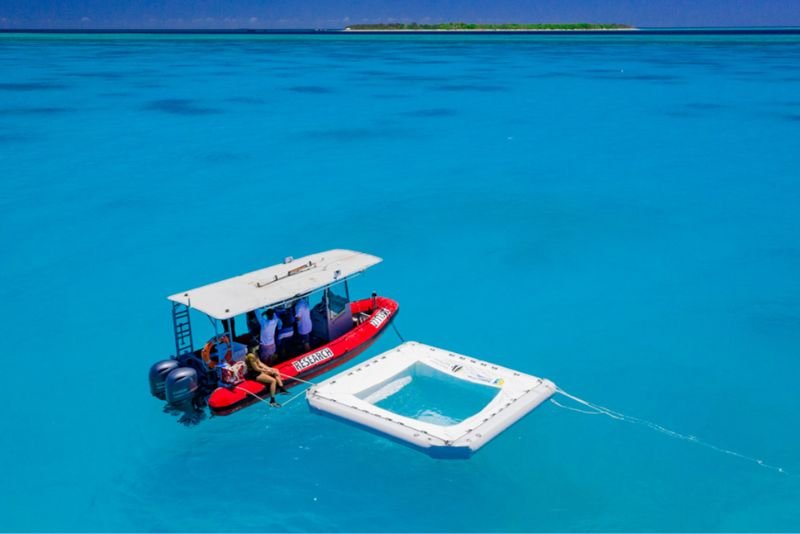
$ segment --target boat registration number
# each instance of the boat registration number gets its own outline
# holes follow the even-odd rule
[[[296,371],[301,371],[317,363],[331,358],[334,356],[334,352],[329,348],[325,348],[323,349],[303,357],[292,363],[292,364]]]
[[[388,318],[390,314],[389,310],[385,308],[381,308],[371,320],[369,321],[371,325],[377,328]]]

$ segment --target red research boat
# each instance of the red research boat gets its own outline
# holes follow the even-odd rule
[[[371,298],[350,301],[348,280],[383,260],[367,254],[346,250],[333,250],[297,259],[287,258],[284,263],[173,295],[169,297],[173,304],[173,323],[175,335],[176,356],[156,363],[150,369],[151,394],[182,410],[197,409],[206,404],[215,415],[227,415],[264,398],[268,386],[254,380],[243,379],[244,359],[248,347],[259,341],[257,314],[267,307],[284,320],[275,335],[279,351],[270,365],[281,373],[287,388],[321,374],[355,357],[368,348],[389,325],[398,312],[399,306],[394,300],[373,294]],[[195,349],[190,311],[201,312],[211,319],[215,335],[200,349]],[[299,337],[293,309],[299,299],[316,302],[309,311],[312,328],[307,346]],[[238,326],[247,325],[247,332],[237,335],[237,318],[241,319]]]
[[[357,322],[352,330],[322,346],[274,365],[281,374],[287,388],[300,382],[294,379],[309,380],[359,355],[371,345],[389,324],[398,310],[398,304],[393,300],[383,297],[375,297],[349,303],[352,315]],[[266,394],[267,386],[253,380],[246,380],[233,387],[220,387],[214,390],[208,400],[208,405],[215,414],[224,415],[256,402]]]

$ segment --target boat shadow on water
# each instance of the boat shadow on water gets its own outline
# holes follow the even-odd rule
[[[208,412],[204,407],[186,406],[188,407],[177,407],[167,404],[163,409],[164,413],[177,417],[177,422],[185,426],[190,427],[195,426],[210,418]]]

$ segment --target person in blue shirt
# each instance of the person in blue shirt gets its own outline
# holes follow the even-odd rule
[[[277,351],[276,344],[276,333],[282,326],[282,322],[275,314],[274,309],[270,308],[261,314],[260,321],[259,358],[266,364],[270,363]]]
[[[294,311],[297,327],[297,332],[303,345],[304,351],[307,352],[310,350],[310,334],[312,330],[312,321],[310,315],[309,304],[307,298],[301,298],[295,305]]]

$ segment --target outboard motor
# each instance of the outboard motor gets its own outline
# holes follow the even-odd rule
[[[170,372],[167,376],[165,383],[165,396],[168,403],[174,406],[189,405],[194,399],[195,395],[199,388],[199,382],[198,375],[196,370],[188,367],[178,367]]]
[[[156,397],[162,400],[165,400],[165,382],[170,372],[179,367],[178,360],[170,359],[157,362],[151,366],[149,373],[149,379],[151,394]]]

